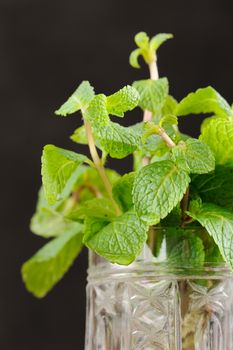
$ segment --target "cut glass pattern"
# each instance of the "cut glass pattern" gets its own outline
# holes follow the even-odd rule
[[[87,290],[87,308],[86,341],[85,350],[233,350],[233,276],[225,267],[203,270],[169,269],[162,264],[140,262],[127,267],[117,267],[108,263],[92,267],[89,272],[89,280]]]

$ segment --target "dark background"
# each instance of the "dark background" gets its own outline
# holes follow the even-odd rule
[[[24,290],[19,271],[22,262],[32,255],[45,242],[29,232],[28,223],[34,209],[38,189],[40,185],[40,158],[42,146],[47,143],[53,143],[59,146],[74,148],[68,137],[79,123],[79,118],[55,118],[52,113],[69,95],[83,79],[89,79],[99,92],[111,93],[123,85],[147,76],[147,69],[135,70],[128,65],[128,55],[134,47],[133,35],[143,29],[151,35],[160,32],[173,32],[176,38],[163,46],[159,52],[159,67],[160,75],[169,77],[172,92],[178,100],[190,91],[209,84],[213,86],[231,102],[233,98],[232,83],[233,79],[232,60],[233,32],[232,28],[233,10],[232,0],[206,1],[170,1],[92,0],[0,0],[0,64],[1,176],[1,232],[0,325],[0,349],[9,350],[79,350],[83,349],[85,320],[85,305],[86,253],[84,252],[60,284],[44,300],[37,300]],[[197,135],[200,122],[199,117],[185,117],[181,122],[181,129],[193,135]],[[117,161],[108,164],[123,172],[131,168],[130,158],[121,162]],[[127,125],[141,118],[140,111],[134,111],[126,121]]]

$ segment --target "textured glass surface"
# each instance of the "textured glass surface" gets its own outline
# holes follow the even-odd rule
[[[110,264],[90,252],[90,264],[88,277],[87,296],[86,341],[85,350],[229,350],[233,350],[233,277],[229,269],[222,264],[206,264],[202,267],[182,266],[170,266],[163,262],[155,262],[146,246],[144,252],[136,262],[127,267]]]

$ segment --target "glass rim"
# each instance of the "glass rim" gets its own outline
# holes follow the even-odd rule
[[[115,278],[119,279],[132,278],[136,279],[139,278],[156,278],[160,280],[168,279],[169,280],[196,279],[210,279],[229,278],[233,278],[233,273],[229,265],[224,262],[207,262],[202,265],[194,265],[188,264],[182,265],[173,264],[166,262],[147,262],[139,260],[127,266],[114,264],[107,262],[103,262],[96,266],[90,266],[87,271],[88,273],[88,282],[100,280],[101,281]]]

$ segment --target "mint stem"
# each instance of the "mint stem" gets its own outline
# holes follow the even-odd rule
[[[158,133],[164,141],[169,148],[172,148],[176,146],[176,145],[173,141],[168,135],[162,127],[159,127],[158,132]]]
[[[150,76],[152,80],[158,80],[159,78],[158,69],[156,61],[154,61],[150,64],[149,65]]]
[[[159,126],[158,133],[165,142],[166,143],[168,147],[172,148],[176,146],[176,145],[161,126],[160,128]],[[153,61],[153,62],[149,64],[150,78],[153,80],[157,80],[159,79],[159,75],[156,60]],[[148,244],[152,251],[153,252],[155,242],[156,238],[156,233],[155,229],[152,225],[149,229],[148,236]],[[145,110],[144,113],[143,118],[143,122],[149,122],[151,121],[153,116],[151,111]],[[145,156],[142,160],[142,166],[147,166],[150,162],[150,158]]]
[[[121,212],[114,199],[113,200],[112,191],[112,186],[106,173],[102,162],[98,154],[95,144],[91,126],[89,122],[84,121],[85,128],[89,147],[90,152],[92,159],[99,174],[102,180],[110,199],[112,202],[115,209],[117,215],[120,216]]]
[[[155,80],[159,79],[159,77],[157,65],[156,61],[153,61],[153,62],[149,64],[150,78],[150,79]],[[147,110],[144,111],[143,121],[146,122],[151,121],[152,119],[152,112],[151,112]]]
[[[102,196],[98,189],[98,188],[93,185],[89,184],[85,184],[80,186],[74,191],[69,199],[66,204],[64,209],[64,213],[67,214],[74,208],[76,204],[80,202],[80,196],[82,191],[86,189],[87,189],[97,198],[101,198]]]
[[[150,226],[148,233],[148,244],[151,249],[152,253],[153,251],[156,238],[155,228],[152,226]],[[155,59],[153,62],[149,64],[150,78],[153,80],[155,80],[159,79],[159,75],[156,61]],[[152,119],[152,112],[145,110],[144,113],[143,118],[143,122],[150,122]],[[149,164],[150,162],[150,157],[146,157],[148,156],[142,158],[142,166],[145,166]]]
[[[101,198],[101,194],[98,189],[98,188],[93,185],[89,184],[84,184],[86,185],[82,185],[74,192],[73,193],[71,197],[74,203],[75,204],[79,202],[80,200],[80,196],[83,190],[87,189],[97,198]]]
[[[188,217],[188,215],[186,213],[187,209],[188,211],[189,198],[189,194],[190,190],[189,187],[188,187],[185,193],[181,202],[181,210],[182,212],[181,217],[182,221],[181,226],[184,227],[187,222],[186,221]]]
[[[153,62],[149,64],[150,78],[153,80],[157,80],[159,77],[157,65],[156,61],[154,60]],[[152,120],[152,112],[145,110],[144,113],[143,118],[143,122],[148,122]],[[150,158],[148,157],[144,157],[142,160],[142,166],[145,166],[149,164],[150,162]]]

